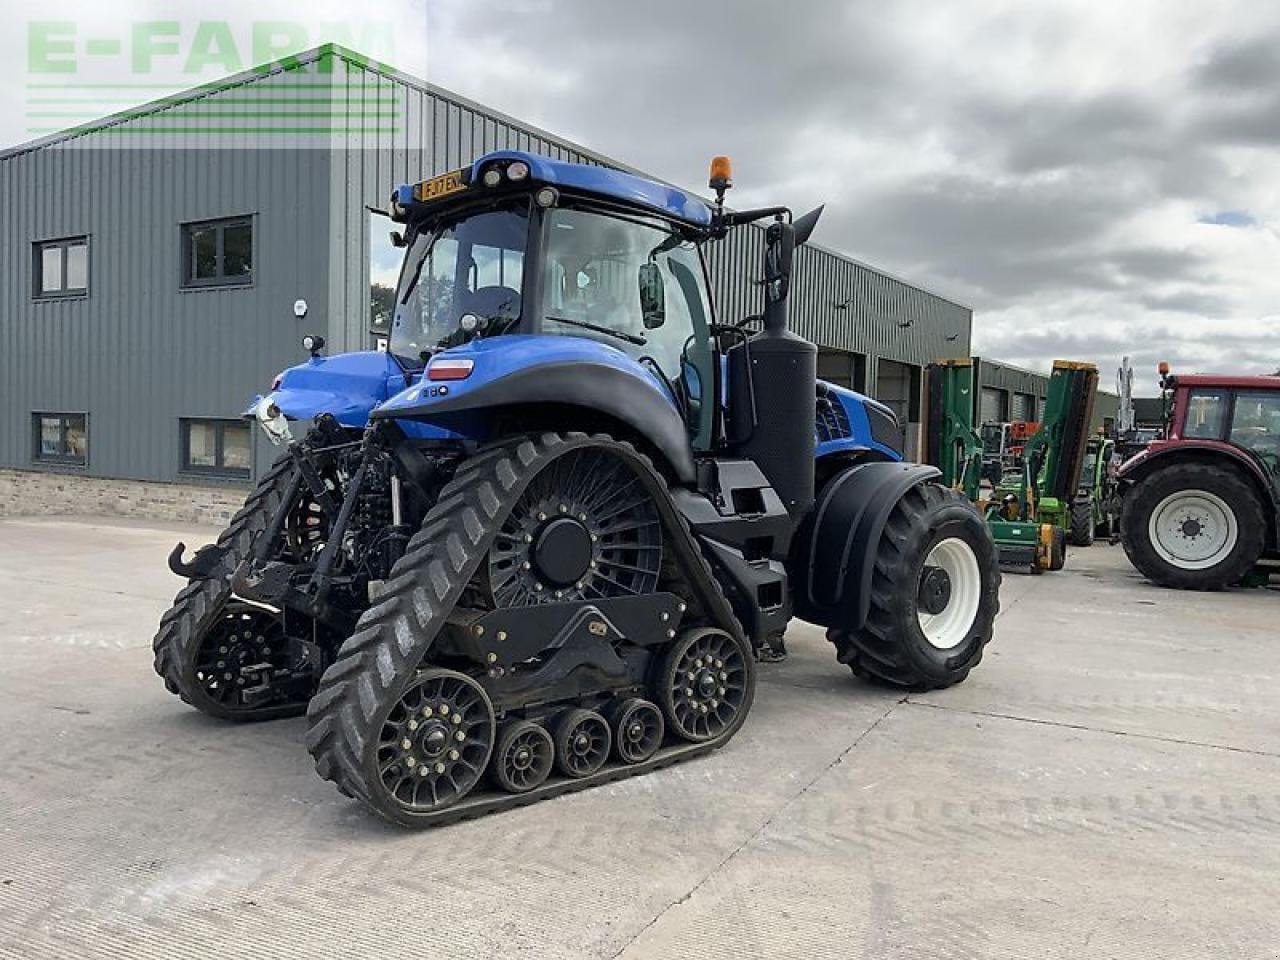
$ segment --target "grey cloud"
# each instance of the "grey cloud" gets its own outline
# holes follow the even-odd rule
[[[1196,135],[1221,144],[1237,144],[1249,146],[1263,146],[1280,144],[1280,91],[1263,96],[1254,96],[1239,102],[1207,105],[1196,125]]]
[[[1207,86],[1238,91],[1256,90],[1280,83],[1280,50],[1274,37],[1260,37],[1217,47],[1197,70],[1198,79]]]
[[[961,286],[975,307],[993,309],[1045,295],[1080,290],[1120,292],[1154,279],[1212,280],[1204,257],[1189,250],[1109,244],[1101,239],[1107,228],[1137,210],[1141,201],[1120,191],[1112,193],[1082,189],[1070,179],[1051,186],[1017,183],[1001,185],[966,177],[948,177],[909,185],[897,191],[883,191],[858,201],[855,212],[837,208],[829,225],[831,232],[850,238],[859,254],[870,260],[893,262],[911,274],[928,276],[947,286]]]
[[[1149,293],[1140,297],[1139,302],[1145,307],[1154,311],[1167,311],[1199,316],[1223,316],[1231,306],[1231,299],[1221,294],[1199,290],[1177,289],[1166,293]]]

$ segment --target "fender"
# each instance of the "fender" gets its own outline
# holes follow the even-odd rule
[[[1268,541],[1273,544],[1280,543],[1280,493],[1261,460],[1251,452],[1224,441],[1179,439],[1154,441],[1119,467],[1116,477],[1122,491],[1145,477],[1153,470],[1183,458],[1202,460],[1228,461],[1242,468],[1253,483],[1264,504],[1270,504],[1272,521]]]
[[[440,418],[446,427],[457,415],[531,404],[567,404],[603,413],[631,427],[663,455],[682,483],[693,484],[696,475],[687,427],[663,386],[644,367],[617,349],[585,338],[511,335],[480,341],[437,354],[433,359],[471,359],[475,367],[466,379],[444,383],[430,381],[430,365],[424,382],[395,396],[372,412],[372,420],[387,418],[433,422]]]
[[[889,515],[905,493],[913,487],[941,477],[940,471],[933,466],[904,463],[872,462],[855,465],[833,477],[819,493],[814,506],[793,541],[789,564],[792,578],[796,616],[823,626],[837,625],[852,630],[862,629],[868,616],[875,555]]]

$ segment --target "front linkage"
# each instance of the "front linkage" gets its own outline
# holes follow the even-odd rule
[[[216,544],[202,547],[189,562],[181,559],[185,546],[179,543],[169,558],[171,570],[190,579],[163,619],[154,643],[156,669],[170,690],[200,710],[223,719],[261,720],[302,713],[320,676],[408,541],[411,528],[400,519],[402,509],[422,511],[449,472],[402,443],[394,455],[384,437],[395,431],[391,425],[371,427],[363,438],[324,414],[303,440],[292,445],[275,463]],[[396,457],[413,461],[398,473],[414,479],[414,490],[401,491],[391,463]]]

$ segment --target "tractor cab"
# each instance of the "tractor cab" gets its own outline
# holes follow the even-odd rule
[[[538,335],[581,338],[600,346],[597,356],[621,355],[641,365],[679,411],[697,448],[712,442],[714,405],[702,401],[713,394],[717,374],[708,283],[699,243],[713,234],[713,210],[696,197],[627,174],[560,162],[526,153],[505,152],[486,156],[471,167],[397,190],[392,201],[393,217],[407,226],[402,240],[407,249],[397,289],[389,350],[407,372],[414,375],[448,350],[502,336]]]

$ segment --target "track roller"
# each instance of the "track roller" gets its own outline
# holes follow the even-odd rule
[[[630,698],[620,703],[613,713],[615,751],[619,759],[628,764],[640,763],[652,756],[662,744],[666,727],[661,712],[655,704],[641,698]]]
[[[574,709],[566,713],[556,726],[555,741],[555,761],[559,770],[567,776],[575,778],[587,777],[599,770],[609,756],[611,737],[609,725],[598,712],[582,709]]]
[[[492,774],[496,783],[505,791],[515,794],[524,793],[542,784],[552,770],[554,753],[554,747],[551,736],[542,725],[528,720],[518,720],[507,724],[503,729],[494,752],[492,763]]]

